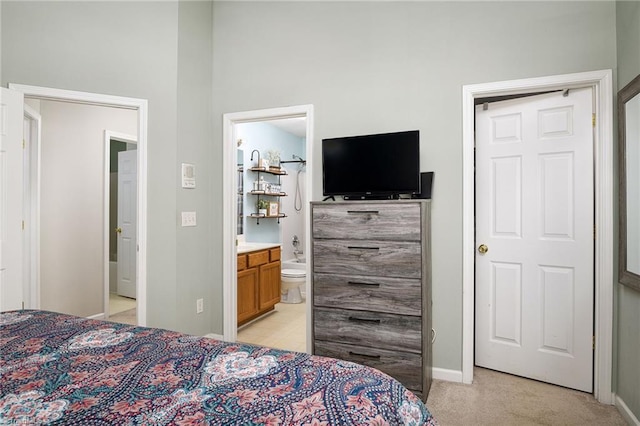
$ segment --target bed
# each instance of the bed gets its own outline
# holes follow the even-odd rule
[[[46,311],[22,310],[0,313],[0,424],[133,425],[435,425],[435,421],[421,401],[397,381],[377,370],[341,360],[239,343],[231,343],[164,330],[83,318]]]

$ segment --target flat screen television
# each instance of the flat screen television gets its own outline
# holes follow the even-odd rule
[[[419,139],[419,130],[400,132],[322,139],[323,176],[323,192],[325,196],[342,196],[346,199],[374,199],[397,198],[401,194],[410,194],[420,192]]]

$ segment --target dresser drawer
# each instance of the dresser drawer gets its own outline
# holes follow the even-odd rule
[[[422,391],[422,356],[414,353],[402,352],[351,345],[316,340],[314,344],[314,355],[330,357],[344,360],[366,365],[377,369],[393,377],[402,383],[406,388],[414,390]]]
[[[313,298],[314,306],[320,306],[359,310],[394,313],[404,315],[420,316],[422,304],[421,280],[409,278],[391,278],[351,275],[315,273],[313,277]]]
[[[313,231],[313,238],[338,238],[419,241],[421,236],[420,220],[421,216],[421,209],[419,203],[396,203],[392,204],[376,203],[350,203],[344,204],[314,205],[312,217]]]
[[[364,240],[355,241],[351,240],[315,240],[313,246],[314,272],[321,273],[351,274],[373,276],[421,278],[421,246],[419,242],[382,241]]]
[[[420,353],[422,349],[421,330],[421,317],[396,315],[392,314],[316,307],[314,311],[314,335],[317,340],[330,341],[357,345],[361,346]]]

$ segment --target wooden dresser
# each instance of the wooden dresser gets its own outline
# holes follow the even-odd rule
[[[311,202],[312,228],[313,353],[348,360],[374,367],[394,377],[426,401],[432,379],[430,251],[430,202],[426,200],[400,200],[394,201]]]
[[[281,287],[281,247],[263,249],[237,255],[237,321],[238,327],[274,309],[275,304],[280,303]]]

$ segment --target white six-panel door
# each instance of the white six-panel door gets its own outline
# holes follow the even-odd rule
[[[476,365],[585,391],[592,392],[593,279],[594,235],[592,101],[592,92],[590,88],[570,90],[568,97],[559,92],[493,103],[485,110],[479,105],[476,111],[476,301],[475,361]]]
[[[22,259],[23,249],[22,233],[23,203],[23,93],[0,87],[0,241],[0,311],[20,309],[24,300],[23,293]]]
[[[137,247],[136,243],[137,205],[137,150],[119,151],[118,156],[118,216],[117,221],[118,227],[117,248],[117,294],[136,299],[136,265]]]

